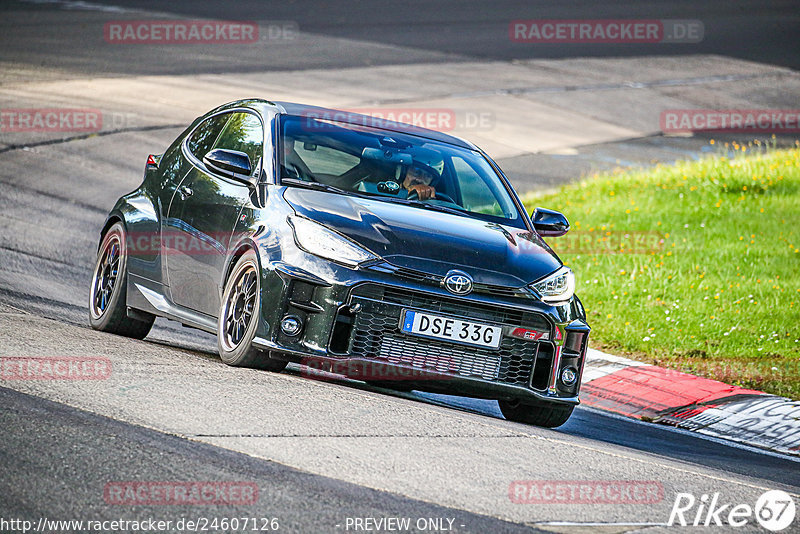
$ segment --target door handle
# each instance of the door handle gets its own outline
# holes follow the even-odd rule
[[[189,197],[193,195],[193,192],[191,188],[187,186],[182,186],[178,188],[178,194],[180,195],[181,199],[181,200],[185,200]]]

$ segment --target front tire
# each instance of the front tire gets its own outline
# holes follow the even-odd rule
[[[117,222],[105,233],[101,241],[93,274],[89,303],[89,317],[92,328],[102,331],[143,340],[151,328],[156,317],[141,311],[141,315],[148,318],[141,320],[128,317],[126,301],[127,285],[127,253],[125,228],[121,222]]]
[[[220,308],[217,333],[219,354],[223,362],[231,366],[252,368],[280,372],[286,367],[288,362],[272,359],[265,353],[252,346],[258,324],[260,307],[260,269],[255,252],[248,250],[239,259],[225,285]]]
[[[517,422],[550,428],[558,427],[567,422],[574,409],[574,405],[551,403],[528,404],[520,401],[504,401],[500,400],[498,403],[501,411],[506,419]]]

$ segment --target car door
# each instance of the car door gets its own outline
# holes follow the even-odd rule
[[[215,148],[241,151],[249,156],[254,177],[259,172],[263,146],[263,127],[257,115],[245,111],[226,114],[226,120],[214,143],[203,142],[193,149],[187,142],[188,157],[193,165],[178,188],[169,208],[169,230],[164,247],[168,254],[167,271],[171,297],[174,303],[211,316],[218,315],[220,301],[220,283],[233,231],[244,206],[250,204],[251,189],[244,183],[213,173],[202,162],[202,155]],[[215,124],[208,128],[209,136],[213,135]]]
[[[136,217],[131,216],[127,219],[128,261],[127,267],[129,274],[144,279],[143,283],[152,283],[153,288],[162,289],[156,285],[165,282],[164,254],[160,247],[161,236],[169,205],[176,189],[191,166],[182,153],[181,145],[187,132],[183,132],[162,155],[156,169],[152,171],[149,161],[145,171],[144,195],[130,196],[128,201],[134,205],[139,213]]]

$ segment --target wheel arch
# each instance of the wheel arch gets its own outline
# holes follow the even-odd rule
[[[248,239],[237,244],[233,248],[233,252],[229,254],[220,284],[220,293],[223,290],[236,264],[243,255],[249,250],[253,251],[257,259],[259,271],[259,276],[261,272],[261,259],[256,244],[252,241]]]
[[[100,232],[100,239],[98,243],[98,251],[102,244],[103,238],[113,225],[120,221],[125,227],[125,222],[123,217],[117,213],[111,213],[107,218]]]

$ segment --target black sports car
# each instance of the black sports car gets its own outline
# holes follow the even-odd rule
[[[421,390],[496,399],[507,418],[550,427],[565,423],[577,402],[589,330],[582,305],[574,293],[574,276],[541,238],[566,234],[570,226],[562,214],[537,207],[530,219],[504,174],[488,156],[469,142],[442,133],[362,115],[294,104],[253,99],[228,103],[195,120],[162,155],[148,156],[142,186],[118,200],[103,227],[90,293],[90,321],[95,329],[140,338],[146,336],[157,315],[217,334],[220,357],[226,364],[279,371],[292,361],[392,388]]]

